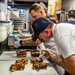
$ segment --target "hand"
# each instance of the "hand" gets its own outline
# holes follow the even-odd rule
[[[44,53],[44,56],[54,62],[58,64],[59,64],[59,61],[63,59],[61,54],[56,52],[52,50],[43,50],[42,53]]]
[[[49,52],[46,50],[42,50],[41,52],[41,56],[46,56],[44,57],[49,58]]]
[[[12,37],[12,41],[15,48],[17,48],[21,46],[19,42],[20,40],[18,37],[19,40],[16,42]]]

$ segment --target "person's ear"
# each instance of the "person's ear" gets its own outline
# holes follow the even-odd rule
[[[43,13],[44,12],[40,10],[41,16]]]
[[[48,36],[49,34],[49,30],[47,29],[45,29],[45,32]]]

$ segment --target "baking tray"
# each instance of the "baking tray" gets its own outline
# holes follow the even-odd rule
[[[19,58],[16,56],[16,51],[3,51],[3,53],[1,54],[1,56],[0,56],[0,61],[12,61],[17,59],[21,59],[21,58]],[[27,52],[27,57],[28,59],[31,59],[31,57],[30,57],[30,51]],[[23,58],[23,57],[22,58]]]
[[[32,64],[30,62],[31,57],[30,52],[29,50],[27,53],[27,57],[26,57],[28,60],[28,64],[26,65],[24,70],[20,71],[10,72],[9,67],[10,69],[11,64],[14,64],[15,62],[15,60],[20,59],[22,59],[17,57],[16,56],[16,51],[4,51],[0,57],[0,75],[59,75],[53,67],[49,64],[47,68],[48,69],[43,70],[45,69],[37,71],[36,70],[32,70]],[[44,62],[49,63],[45,58],[43,58]]]
[[[0,61],[0,75],[59,75],[54,69],[54,68],[50,66],[49,65],[45,71],[44,69],[42,70],[37,71],[32,69],[32,65],[28,60],[28,64],[26,65],[24,70],[20,71],[11,72],[9,69],[12,63],[13,64],[16,62],[14,61]]]

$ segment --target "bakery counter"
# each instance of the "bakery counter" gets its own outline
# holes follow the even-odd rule
[[[32,57],[30,55],[30,51],[27,51],[27,56],[26,57],[28,60],[28,64],[26,65],[25,66],[24,70],[11,72],[10,69],[11,64],[14,64],[15,62],[15,60],[20,59],[22,58],[18,58],[16,55],[16,51],[3,51],[3,52],[0,57],[0,75],[59,75],[54,68],[50,65],[47,66],[47,69],[45,69],[37,71],[32,69],[32,63],[31,65],[30,60]],[[45,58],[43,58],[44,62],[49,63]]]

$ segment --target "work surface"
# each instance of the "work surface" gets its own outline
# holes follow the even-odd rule
[[[24,70],[20,71],[10,72],[9,67],[10,69],[11,64],[14,64],[15,62],[15,60],[20,59],[22,59],[17,57],[16,56],[16,51],[4,51],[0,57],[0,75],[59,75],[52,66],[48,66],[47,69],[37,71],[32,69],[32,64],[30,62],[31,56],[29,50],[27,53],[27,57],[26,57],[28,60],[28,64],[26,65]],[[44,61],[44,62],[49,63],[45,58]]]

